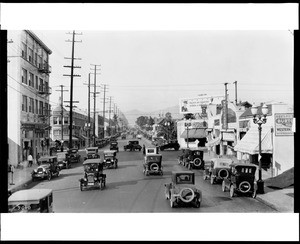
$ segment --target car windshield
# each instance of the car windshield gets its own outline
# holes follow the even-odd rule
[[[114,153],[105,153],[104,156],[107,157],[113,157],[114,155]]]
[[[98,164],[94,163],[92,164],[88,164],[84,165],[84,170],[87,171],[98,171]]]
[[[193,182],[193,176],[190,174],[180,174],[182,175],[177,175],[176,180],[177,184],[192,184]]]

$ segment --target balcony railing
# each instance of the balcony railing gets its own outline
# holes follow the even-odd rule
[[[39,71],[43,73],[48,73],[46,74],[51,73],[52,69],[51,71],[51,66],[49,64],[45,63],[43,64],[39,64],[38,69]]]
[[[52,88],[48,86],[43,85],[39,85],[38,93],[42,95],[50,95],[52,92]]]

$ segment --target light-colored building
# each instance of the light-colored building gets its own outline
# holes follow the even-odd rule
[[[9,163],[16,166],[20,162],[27,160],[28,153],[32,154],[35,160],[37,153],[42,154],[49,154],[49,138],[50,124],[51,106],[49,103],[49,96],[51,93],[51,89],[49,85],[49,75],[51,72],[51,67],[49,64],[49,56],[52,52],[38,36],[31,31],[27,30],[20,31],[8,31],[8,40],[12,40],[8,44],[8,132],[9,154]]]

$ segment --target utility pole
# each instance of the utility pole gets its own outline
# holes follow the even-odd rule
[[[224,83],[225,87],[225,102],[224,107],[225,105],[224,118],[224,129],[228,130],[226,129],[228,129],[228,103],[227,98],[228,100],[227,95],[227,90],[228,92],[227,88],[227,84],[229,83]]]
[[[237,105],[237,81],[233,82],[235,85],[235,105]]]
[[[104,94],[103,101],[103,138],[105,137],[105,133],[104,135],[105,131],[105,102],[106,104],[105,96],[107,89],[106,91],[107,87],[107,84],[104,84],[104,89],[103,87],[104,91],[103,89]]]
[[[75,41],[75,35],[82,35],[82,33],[75,33],[74,29],[73,32],[74,33],[66,33],[68,34],[72,34],[72,41],[68,40],[65,41],[68,42],[72,42],[72,53],[71,62],[71,66],[63,66],[66,67],[71,68],[71,75],[63,75],[66,76],[71,76],[70,87],[70,112],[69,117],[70,115],[69,130],[69,148],[71,148],[73,147],[72,138],[73,116],[73,77],[80,77],[80,75],[74,75],[73,71],[75,67],[76,68],[82,68],[79,66],[74,66],[74,59],[77,59],[75,58],[74,57],[74,46],[75,42],[83,42],[81,41]]]
[[[90,146],[90,123],[91,125],[90,118],[90,92],[91,94],[90,89],[90,72],[88,75],[88,84],[84,83],[84,84],[88,86],[88,126],[87,124],[88,130],[88,146]]]
[[[111,136],[111,101],[112,97],[110,95],[110,99],[109,112],[109,136]]]
[[[93,144],[95,147],[96,143],[96,94],[99,94],[99,92],[96,92],[96,75],[101,73],[97,73],[97,70],[101,70],[96,68],[98,67],[96,66],[100,66],[102,65],[90,64],[94,66],[94,93],[93,91],[94,97],[94,108],[93,121],[94,119],[93,128]]]
[[[63,92],[65,92],[69,90],[65,90],[63,89],[64,85],[60,85],[61,89],[60,90],[56,90],[56,91],[60,91],[61,93],[61,144],[62,142],[61,147],[61,151],[63,151],[63,141],[64,143],[63,136],[63,117],[64,119],[63,114],[64,110],[63,105]]]

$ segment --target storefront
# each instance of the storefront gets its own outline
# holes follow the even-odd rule
[[[234,155],[234,152],[233,147],[235,146],[236,142],[236,136],[235,129],[226,129],[228,130],[221,129],[221,155],[230,155],[230,156]]]

